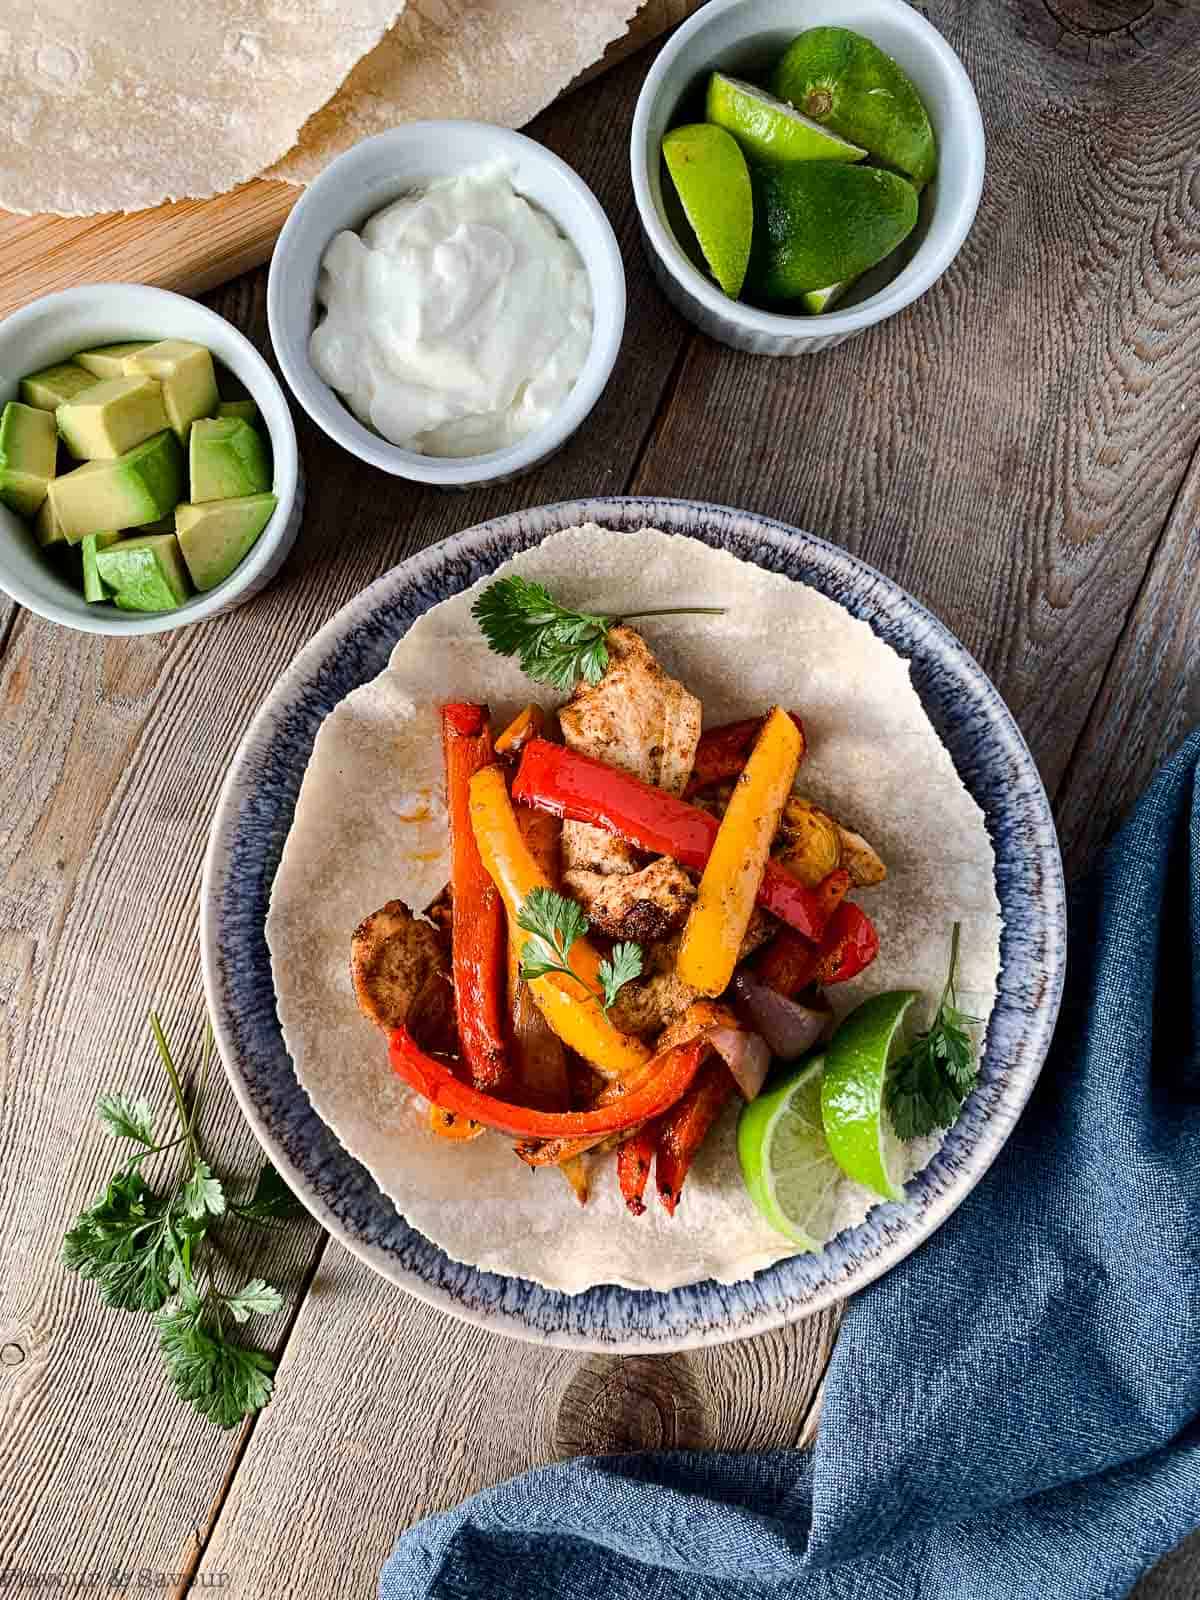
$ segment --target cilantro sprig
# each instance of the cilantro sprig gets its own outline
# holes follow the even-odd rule
[[[190,1105],[158,1018],[151,1013],[150,1022],[158,1054],[171,1088],[177,1123],[171,1137],[159,1140],[147,1100],[110,1092],[97,1098],[97,1115],[110,1134],[137,1147],[113,1175],[99,1199],[76,1219],[64,1239],[62,1257],[68,1269],[95,1283],[106,1306],[153,1314],[166,1370],[177,1394],[223,1428],[230,1428],[270,1400],[275,1362],[269,1355],[231,1336],[231,1330],[255,1315],[273,1316],[283,1307],[280,1293],[259,1277],[231,1290],[220,1288],[212,1262],[218,1226],[232,1219],[267,1228],[299,1213],[300,1208],[272,1166],[263,1167],[249,1196],[231,1198],[201,1149],[198,1122],[212,1056],[212,1032],[206,1032],[199,1084]],[[174,1153],[171,1181],[155,1188],[141,1175],[143,1162]]]
[[[550,889],[536,888],[531,890],[522,903],[517,918],[518,926],[532,936],[524,946],[520,969],[522,978],[531,980],[553,973],[559,973],[581,982],[569,963],[570,950],[589,930],[589,919],[576,902]],[[601,987],[593,996],[607,1014],[626,984],[639,976],[643,969],[643,951],[638,943],[628,941],[614,944],[610,956],[599,964],[597,972]]]
[[[542,584],[513,575],[492,582],[477,598],[471,610],[492,649],[503,656],[517,655],[523,671],[531,678],[569,693],[581,679],[592,686],[600,681],[608,665],[607,632],[617,624],[641,618],[666,615],[723,615],[725,607],[692,607],[645,610],[616,616],[572,611],[558,603]]]
[[[947,979],[932,1026],[914,1039],[906,1052],[891,1065],[886,1082],[885,1105],[893,1127],[900,1140],[911,1140],[951,1126],[979,1077],[975,1044],[968,1029],[979,1020],[962,1012],[957,1006],[956,985],[961,925],[954,923]]]

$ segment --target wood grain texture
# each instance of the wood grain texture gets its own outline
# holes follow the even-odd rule
[[[290,183],[259,178],[210,199],[177,201],[144,211],[83,217],[23,216],[0,212],[0,317],[51,291],[87,282],[136,281],[197,295],[267,261],[280,231],[301,190]],[[645,0],[624,34],[570,88],[594,79],[674,26],[700,4],[702,0]]]
[[[567,1352],[532,1348],[454,1322],[395,1291],[333,1242],[329,1243],[281,1367],[278,1395],[258,1421],[198,1570],[201,1582],[220,1572],[232,1574],[238,1600],[298,1592],[307,1596],[372,1594],[380,1565],[403,1528],[521,1470],[585,1452],[794,1444],[802,1429],[805,1402],[829,1355],[828,1319],[813,1319],[785,1332],[693,1354],[646,1358],[582,1357]],[[304,1483],[305,1515],[295,1515],[297,1483]]]
[[[937,0],[923,9],[960,53],[979,93],[989,142],[987,183],[974,229],[946,276],[912,307],[832,351],[786,364],[734,353],[698,335],[636,479],[638,490],[714,498],[773,514],[832,539],[897,578],[946,621],[988,669],[1018,717],[1052,793],[1059,783],[1176,496],[1198,433],[1192,393],[1200,339],[1200,12],[1167,9],[1138,46],[1079,51],[1040,7]]]
[[[1067,872],[1080,871],[1103,843],[1108,832],[1128,814],[1156,767],[1200,723],[1200,486],[1200,448],[1196,451],[1146,578],[1116,648],[1078,744],[1056,803],[1060,828],[1068,845]]]
[[[1195,1600],[1200,1593],[1200,1530],[1180,1545],[1151,1571],[1131,1593],[1130,1600]]]

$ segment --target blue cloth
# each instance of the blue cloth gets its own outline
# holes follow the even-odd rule
[[[852,1302],[831,1362],[816,1450],[747,1455],[688,1453],[576,1460],[498,1486],[404,1534],[380,1575],[381,1600],[435,1596],[466,1600],[726,1600],[755,1594],[821,1600],[1099,1600],[1126,1595],[1144,1571],[1200,1522],[1200,732],[1163,769],[1093,876],[1072,895],[1071,970],[1057,1038],[1032,1102],[990,1174],[929,1242]]]

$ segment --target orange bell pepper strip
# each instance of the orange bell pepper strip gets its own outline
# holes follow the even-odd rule
[[[610,1021],[598,1001],[600,956],[584,937],[572,944],[567,961],[574,977],[553,973],[530,980],[530,990],[547,1021],[565,1045],[575,1050],[607,1078],[622,1079],[643,1066],[653,1054],[641,1040],[621,1032]],[[492,765],[476,772],[470,782],[470,814],[480,857],[498,891],[508,915],[510,938],[521,953],[531,936],[516,923],[521,908],[532,889],[553,887],[525,844],[501,769]]]
[[[688,1090],[658,1122],[656,1132],[655,1180],[660,1201],[670,1216],[674,1214],[687,1173],[709,1130],[726,1103],[736,1091],[736,1085],[725,1063],[717,1056],[703,1064]]]
[[[696,900],[685,927],[675,966],[679,979],[702,994],[716,996],[730,984],[768,862],[784,804],[791,791],[803,746],[803,738],[789,714],[777,707],[770,712],[732,795],[703,872]]]
[[[634,1217],[643,1215],[646,1208],[643,1198],[654,1156],[657,1136],[657,1122],[649,1122],[627,1136],[620,1145],[617,1161],[619,1188],[627,1208]]]
[[[706,730],[701,734],[694,757],[692,773],[683,791],[683,799],[690,799],[698,792],[718,783],[737,777],[743,769],[747,758],[766,720],[765,715],[722,725]],[[795,711],[789,713],[801,735],[801,760],[806,746],[803,723]]]
[[[535,739],[526,746],[513,786],[513,799],[553,814],[598,826],[653,854],[669,856],[682,866],[703,871],[718,834],[720,824],[712,815],[605,763],[545,740]],[[758,904],[811,940],[818,941],[824,930],[824,911],[814,891],[769,860],[757,892]]]
[[[515,758],[532,738],[541,737],[545,729],[546,715],[543,709],[535,703],[528,703],[496,739],[495,748],[496,755]]]
[[[548,1112],[503,1101],[457,1079],[448,1064],[424,1052],[404,1026],[390,1033],[389,1058],[393,1070],[414,1090],[445,1110],[518,1138],[553,1139],[619,1133],[660,1114],[676,1103],[689,1087],[710,1049],[705,1038],[695,1038],[661,1053],[656,1068],[639,1087],[603,1106],[583,1111]]]
[[[486,707],[471,703],[445,704],[441,714],[450,844],[450,879],[452,899],[452,975],[461,1054],[473,1081],[479,1088],[498,1089],[508,1080],[508,1067],[503,1018],[505,994],[505,921],[502,901],[480,858],[470,818],[469,787],[473,774],[494,760]]]

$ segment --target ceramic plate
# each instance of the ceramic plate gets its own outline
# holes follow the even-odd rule
[[[261,1142],[294,1190],[325,1227],[379,1272],[420,1298],[471,1322],[532,1342],[625,1352],[687,1349],[767,1331],[839,1300],[885,1272],[933,1231],[974,1186],[1001,1148],[1036,1080],[1054,1028],[1065,965],[1065,903],[1060,856],[1049,805],[1031,756],[1006,706],[976,662],[935,618],[877,571],[821,540],[775,521],[717,506],[675,500],[616,498],[561,503],[495,519],[423,552],[374,583],[321,629],[282,676],[246,734],[226,780],[211,831],[202,891],[202,947],[206,992],[219,1047],[235,1092]],[[978,1086],[934,1161],[908,1184],[905,1203],[884,1203],[816,1255],[796,1255],[734,1286],[707,1281],[659,1294],[604,1285],[573,1297],[455,1262],[409,1225],[316,1115],[296,1078],[279,1029],[264,926],[269,894],[319,723],[347,693],[382,671],[397,640],[420,614],[550,533],[591,521],[619,534],[645,526],[685,534],[813,586],[863,620],[911,663],[914,684],[963,781],[983,809],[996,853],[997,889],[1004,917],[1001,976]]]

